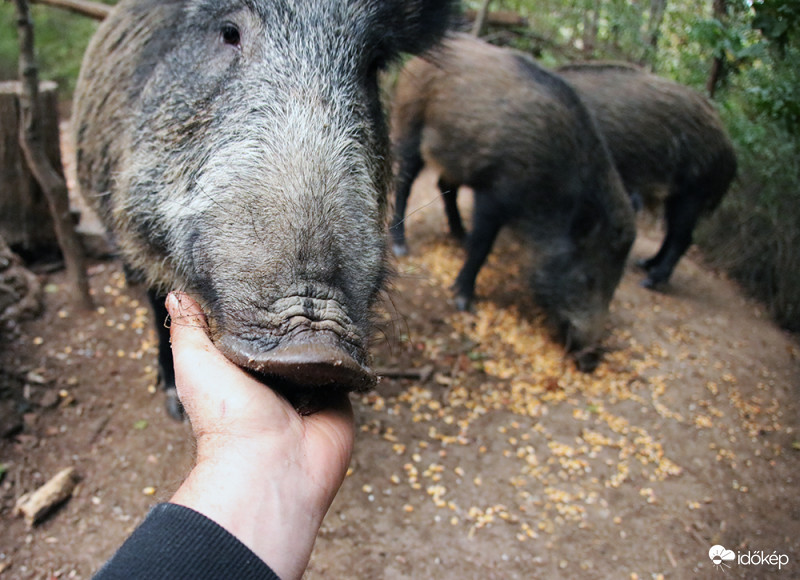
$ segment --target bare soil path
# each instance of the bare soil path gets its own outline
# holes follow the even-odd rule
[[[797,447],[800,346],[774,326],[756,304],[742,297],[733,284],[705,269],[695,255],[683,258],[666,293],[653,293],[638,286],[643,274],[630,267],[614,300],[605,361],[592,376],[578,373],[544,332],[533,304],[526,297],[518,243],[504,235],[479,280],[476,313],[460,314],[450,305],[448,287],[460,266],[461,250],[448,240],[432,176],[425,174],[411,199],[418,207],[408,219],[411,256],[396,262],[397,275],[384,305],[374,350],[376,367],[432,370],[428,379],[383,380],[374,392],[354,400],[359,428],[352,470],[325,521],[306,578],[428,578],[476,579],[538,578],[800,578],[800,452]],[[156,502],[167,500],[192,463],[189,427],[169,420],[155,388],[155,343],[142,290],[126,286],[118,263],[95,264],[91,278],[98,308],[82,318],[66,303],[62,274],[48,279],[46,313],[0,345],[0,519],[0,579],[89,578]],[[11,514],[15,500],[67,466],[74,466],[82,478],[74,497],[42,524],[32,529]],[[630,262],[657,249],[658,234],[640,234]],[[718,544],[735,553],[727,568],[716,568],[708,549]],[[772,555],[787,557],[781,565],[761,562]]]

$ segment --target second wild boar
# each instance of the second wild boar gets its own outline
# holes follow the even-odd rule
[[[536,301],[543,309],[556,334],[582,370],[591,371],[597,366],[609,305],[621,277],[635,234],[634,214],[609,153],[590,116],[572,88],[526,56],[496,47],[463,34],[448,38],[428,59],[412,59],[399,75],[392,112],[392,134],[397,157],[396,204],[391,230],[395,252],[405,253],[404,215],[411,184],[425,163],[437,169],[451,231],[457,236],[465,234],[454,198],[460,185],[474,189],[474,207],[466,260],[454,283],[456,308],[467,310],[474,296],[476,277],[502,227],[513,223],[523,235],[533,254],[531,286]]]

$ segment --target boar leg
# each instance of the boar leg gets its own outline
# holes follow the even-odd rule
[[[454,284],[455,298],[455,306],[460,311],[465,311],[469,309],[474,295],[475,281],[478,273],[491,250],[494,242],[501,227],[507,220],[503,215],[501,209],[490,194],[482,194],[475,191],[475,204],[473,212],[473,222],[472,231],[467,240],[467,258]]]
[[[404,139],[398,143],[396,152],[398,157],[399,165],[395,183],[395,204],[393,217],[390,229],[393,253],[397,256],[406,256],[408,252],[405,235],[405,228],[404,224],[408,198],[410,194],[412,185],[423,167],[424,163],[420,153],[420,138],[418,134],[413,137]]]
[[[169,316],[165,304],[166,296],[149,289],[147,293],[154,313],[155,326],[158,342],[159,381],[166,396],[165,404],[167,411],[172,418],[182,421],[184,417],[183,408],[178,397],[175,382],[175,374],[170,341],[169,324],[179,324],[180,321],[169,321]]]
[[[440,177],[438,181],[438,187],[441,192],[444,204],[445,211],[451,235],[462,243],[465,238],[466,234],[457,204],[457,199],[459,184],[448,181],[445,177]]]
[[[661,247],[656,255],[640,264],[646,271],[649,277],[641,284],[647,288],[654,289],[666,283],[669,279],[677,263],[692,243],[694,229],[697,223],[701,210],[696,201],[694,196],[689,195],[669,196],[665,202],[666,235]]]
[[[640,212],[645,208],[645,204],[644,199],[641,193],[637,190],[629,190],[629,198],[633,209],[636,214]]]

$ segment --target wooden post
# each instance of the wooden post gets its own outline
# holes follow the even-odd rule
[[[44,192],[30,170],[19,145],[19,128],[21,83],[17,81],[0,82],[0,234],[12,249],[26,260],[60,257],[60,251],[53,223]],[[62,172],[59,140],[57,87],[55,83],[47,81],[39,84],[40,124],[47,157],[58,172]]]
[[[44,191],[55,227],[57,237],[63,254],[67,272],[75,300],[81,308],[90,309],[92,304],[82,248],[74,228],[70,212],[67,186],[62,174],[58,173],[50,162],[45,152],[40,124],[38,88],[38,71],[34,55],[33,28],[27,0],[15,0],[20,49],[19,62],[20,78],[22,85],[20,100],[21,118],[20,122],[19,143],[29,167]]]

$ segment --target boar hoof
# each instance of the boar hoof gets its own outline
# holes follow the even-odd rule
[[[402,257],[407,256],[409,252],[406,244],[392,244],[392,248],[394,255],[398,257]]]
[[[185,414],[183,406],[179,398],[175,387],[165,389],[165,405],[168,415],[174,419],[182,422],[185,418]]]
[[[666,282],[657,280],[651,276],[644,279],[640,284],[644,288],[654,291],[662,291],[666,284]]]
[[[637,268],[647,272],[655,265],[652,257],[648,259],[642,259],[636,260],[635,264]]]
[[[454,304],[457,310],[461,312],[470,312],[472,304],[470,298],[462,295],[457,295],[454,300]]]

